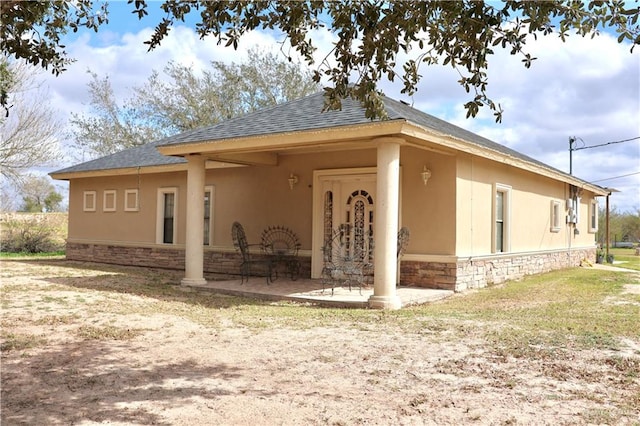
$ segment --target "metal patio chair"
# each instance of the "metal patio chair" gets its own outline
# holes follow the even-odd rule
[[[301,264],[298,258],[298,252],[301,245],[295,232],[288,228],[281,226],[271,226],[263,231],[261,238],[263,252],[271,259],[274,267],[277,267],[278,264],[284,264],[286,271],[292,280],[296,280],[300,273]],[[277,269],[274,270],[277,278]]]
[[[273,281],[272,272],[273,274],[272,261],[270,258],[254,258],[252,253],[250,251],[250,246],[261,246],[261,244],[248,244],[245,232],[242,226],[239,222],[234,222],[232,226],[232,237],[235,248],[241,256],[240,270],[241,276],[241,283],[244,283],[245,279],[248,281],[252,271],[252,265],[261,265],[264,270],[266,270],[266,279],[268,284]]]
[[[331,236],[325,242],[323,248],[323,268],[321,274],[321,278],[323,285],[323,292],[330,285],[333,296],[336,284],[348,285],[350,292],[353,284],[357,284],[361,295],[363,283],[367,271],[372,271],[373,241],[369,233],[354,229],[346,224],[333,231]]]
[[[403,227],[398,231],[397,238],[397,271],[398,269],[397,284],[401,283],[400,282],[400,262],[402,257],[406,251],[410,238],[410,232],[407,227]]]

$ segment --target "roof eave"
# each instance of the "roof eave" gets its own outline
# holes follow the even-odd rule
[[[54,179],[59,180],[68,180],[78,178],[101,177],[119,175],[128,175],[172,172],[186,170],[186,163],[178,163],[180,164],[143,166],[136,167],[116,168],[96,170],[69,172],[53,172],[48,174]]]
[[[160,154],[172,156],[184,156],[192,154],[215,153],[242,153],[266,150],[284,150],[300,148],[307,148],[311,149],[351,140],[366,139],[399,134],[406,120],[401,119],[364,123],[347,126],[331,127],[298,131],[275,133],[234,138],[188,142],[178,144],[158,146]]]
[[[402,134],[408,136],[457,151],[464,152],[494,161],[502,163],[537,174],[551,177],[555,179],[590,191],[599,196],[606,196],[609,192],[607,189],[561,172],[551,167],[545,167],[539,164],[530,162],[462,139],[426,128],[411,122],[407,122],[403,127]]]
[[[56,172],[48,173],[52,178],[58,180],[67,180],[81,178],[103,177],[110,176],[165,173],[183,171],[187,171],[187,163],[181,163],[166,165],[155,165],[135,167],[119,168],[72,172],[64,172],[60,173]],[[223,162],[211,161],[207,161],[206,166],[207,169],[213,169],[237,167],[242,167],[242,165]]]

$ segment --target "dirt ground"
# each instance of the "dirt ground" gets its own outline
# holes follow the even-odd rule
[[[581,351],[552,358],[519,357],[488,350],[486,342],[473,333],[456,332],[456,327],[408,332],[387,324],[323,324],[306,327],[271,326],[267,317],[263,326],[247,325],[235,320],[232,304],[209,322],[192,320],[199,307],[192,304],[189,314],[176,311],[166,301],[143,294],[99,290],[82,282],[116,279],[143,279],[100,268],[73,269],[66,263],[34,263],[10,261],[0,265],[2,277],[2,425],[99,424],[220,425],[423,425],[475,424],[479,425],[640,424],[640,379],[624,368],[615,368],[622,356],[640,358],[640,341],[626,340],[623,353],[598,350]],[[161,281],[174,278],[170,273],[155,273],[148,279]]]

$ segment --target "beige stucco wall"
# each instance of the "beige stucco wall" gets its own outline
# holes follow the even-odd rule
[[[178,233],[178,243],[184,243],[184,221],[186,210],[184,200],[180,199],[180,193],[184,193],[186,186],[186,172],[148,174],[117,176],[84,178],[70,180],[69,199],[69,238],[105,241],[139,242],[147,244],[155,244],[156,236],[156,217],[158,188],[165,187],[177,187],[179,192],[178,225],[182,231]],[[124,195],[126,189],[138,189],[139,199],[139,211],[135,212],[124,211]],[[116,212],[105,212],[103,208],[103,195],[105,190],[116,190]],[[83,195],[85,191],[96,191],[96,212],[83,212]]]
[[[465,154],[449,155],[403,146],[401,150],[401,224],[411,230],[411,241],[406,255],[460,256],[481,256],[491,254],[493,217],[494,185],[498,183],[511,186],[510,252],[517,252],[593,246],[595,234],[588,232],[589,203],[593,194],[583,192],[578,236],[564,222],[564,214],[560,232],[550,232],[550,203],[553,198],[563,203],[570,194],[566,184],[503,164]],[[313,171],[318,170],[376,167],[376,149],[278,156],[278,166],[256,166],[206,170],[205,185],[215,187],[212,246],[231,248],[231,224],[236,221],[242,222],[250,243],[258,242],[263,229],[271,225],[286,225],[298,234],[304,251],[312,248]],[[186,171],[179,172],[71,179],[70,186],[69,239],[80,240],[140,243],[152,246],[156,241],[156,233],[158,188],[176,187],[178,192],[177,245],[184,244],[186,225]],[[139,212],[124,212],[124,189],[139,189]],[[117,208],[115,212],[103,212],[103,194],[105,190],[117,190]],[[96,212],[83,212],[83,191],[97,191]],[[422,182],[420,173],[425,165],[433,172],[426,186]],[[287,180],[291,172],[298,176],[299,183],[290,191]]]
[[[588,230],[589,204],[594,197],[592,193],[583,190],[580,207],[580,221],[577,227],[580,233],[575,235],[573,227],[565,223],[565,200],[570,197],[569,185],[549,178],[490,160],[462,154],[457,157],[457,199],[456,203],[457,239],[456,256],[476,256],[492,254],[493,204],[495,200],[495,185],[504,185],[510,188],[510,220],[508,224],[510,235],[510,252],[536,251],[575,247],[593,247],[596,235]],[[559,232],[551,232],[551,205],[552,199],[561,203],[561,223]]]
[[[376,167],[376,153],[374,149],[369,150],[280,156],[278,166],[257,166],[235,169],[211,170],[207,172],[206,184],[214,184],[216,188],[216,200],[215,225],[217,232],[214,240],[216,245],[231,246],[230,226],[235,219],[242,223],[249,238],[255,240],[263,229],[270,225],[284,225],[294,230],[299,235],[303,250],[312,250],[313,171],[318,170]],[[409,227],[414,237],[408,252],[448,254],[454,251],[454,240],[451,236],[455,230],[455,199],[454,195],[455,157],[432,153],[404,146],[401,151],[402,185],[402,225]],[[432,170],[433,176],[427,186],[423,185],[420,174],[425,163]],[[289,189],[287,178],[293,172],[299,179],[293,190]]]
[[[409,147],[405,147],[401,151],[402,183],[402,199],[401,224],[408,227],[411,233],[411,238],[407,253],[414,254],[451,255],[455,253],[456,211],[455,185],[456,163],[456,157]],[[432,175],[425,187],[420,174],[425,166],[431,171]]]
[[[231,224],[235,221],[242,222],[250,242],[257,242],[262,230],[270,225],[282,225],[293,229],[299,236],[303,249],[311,249],[312,175],[314,169],[365,167],[375,166],[376,150],[368,150],[308,155],[280,156],[278,166],[256,166],[206,170],[205,185],[215,187],[212,245],[231,247]],[[179,172],[71,179],[69,201],[69,238],[73,240],[156,243],[157,200],[159,188],[177,188],[178,200],[177,225],[177,244],[184,244],[186,208],[185,200],[186,188],[186,171]],[[138,212],[124,212],[124,190],[139,188],[140,207]],[[117,190],[117,207],[115,212],[103,212],[103,194],[105,190]],[[83,195],[85,191],[97,191],[96,212],[83,212]],[[299,178],[299,183],[290,191],[287,179],[294,172]]]
[[[215,221],[216,233],[214,239],[216,245],[231,246],[231,224],[235,221],[242,223],[250,243],[257,242],[263,229],[272,225],[280,225],[288,227],[297,233],[304,250],[311,250],[312,237],[313,171],[320,169],[369,167],[375,166],[376,158],[375,150],[279,156],[278,166],[256,166],[230,169],[208,170],[205,183],[216,185],[216,198]],[[289,189],[288,178],[292,172],[300,179],[293,189]]]

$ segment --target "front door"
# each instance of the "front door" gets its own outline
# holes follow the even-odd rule
[[[366,169],[348,170],[352,173],[335,174],[318,172],[316,179],[316,187],[320,189],[315,195],[314,218],[314,242],[312,256],[312,277],[316,278],[320,276],[322,268],[322,247],[325,240],[331,236],[332,231],[343,225],[348,225],[354,240],[351,246],[355,249],[360,248],[366,244],[365,236],[373,236],[375,215],[376,175],[370,168]]]

